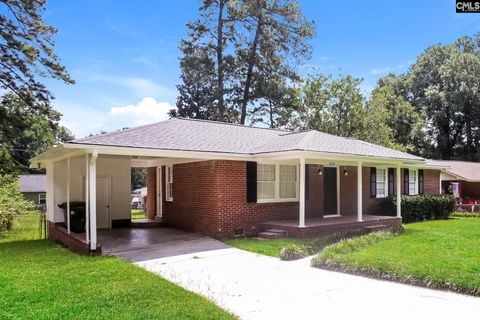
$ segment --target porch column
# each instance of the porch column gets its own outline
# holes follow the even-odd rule
[[[98,156],[98,152],[94,149],[91,157],[89,171],[89,198],[90,220],[90,250],[96,250],[97,242],[96,214],[96,161]]]
[[[90,225],[89,221],[90,216],[89,205],[89,156],[88,152],[85,156],[85,205],[86,217],[85,226],[86,240],[88,244],[90,240],[89,234],[90,236],[90,231],[89,229]]]
[[[305,167],[305,158],[301,157],[303,158],[300,158],[299,179],[299,185],[300,183],[299,190],[299,227],[305,227],[305,174],[306,176]]]
[[[397,207],[396,209],[397,217],[400,217],[401,219],[401,166],[399,165],[397,166],[396,175],[396,192],[397,204],[396,202]]]
[[[67,215],[67,231],[69,235],[71,233],[70,226],[70,158],[67,158],[67,166],[66,181],[67,203],[67,209],[66,207]]]
[[[358,162],[357,167],[357,221],[361,222],[362,220],[363,222],[363,212],[362,193],[362,177],[363,173],[362,166],[362,162]]]

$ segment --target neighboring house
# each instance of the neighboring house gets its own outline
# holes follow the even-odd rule
[[[190,119],[173,119],[116,132],[74,140],[59,146],[32,159],[32,165],[46,167],[48,182],[48,216],[50,237],[76,247],[89,243],[90,250],[98,250],[97,229],[130,225],[130,167],[147,167],[147,210],[149,218],[161,217],[162,223],[168,226],[220,238],[236,235],[254,235],[265,229],[279,229],[297,237],[306,237],[359,228],[401,225],[400,200],[395,216],[384,216],[381,205],[385,197],[403,194],[438,194],[440,190],[440,173],[443,166],[428,163],[422,158],[355,139],[339,137],[313,130],[294,132]],[[67,200],[88,202],[89,231],[81,243],[73,244],[61,226],[64,222],[62,210],[56,205]]]
[[[29,174],[25,175],[19,175],[19,187],[18,191],[24,194],[25,198],[35,203],[42,209],[46,209],[47,176],[45,174]]]
[[[450,194],[454,194],[457,200],[457,208],[472,211],[480,211],[480,163],[474,162],[447,160],[428,160],[429,164],[445,167],[445,171],[441,173],[441,183],[442,193]]]
[[[147,187],[143,187],[143,188],[136,189],[132,191],[131,198],[131,208],[134,209],[144,209],[145,207],[145,200],[147,196]]]

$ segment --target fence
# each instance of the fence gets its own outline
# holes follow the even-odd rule
[[[47,226],[46,213],[42,212],[37,212],[33,213],[23,214],[18,215],[14,222],[13,227],[11,230],[0,232],[0,242],[22,241],[27,240],[33,240],[46,239],[47,235]]]

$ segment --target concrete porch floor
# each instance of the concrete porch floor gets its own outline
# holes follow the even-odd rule
[[[141,261],[163,257],[167,257],[228,248],[225,244],[217,240],[204,236],[175,229],[162,227],[160,228],[122,228],[103,230],[98,230],[98,241],[102,247],[102,254],[117,256],[132,262]]]

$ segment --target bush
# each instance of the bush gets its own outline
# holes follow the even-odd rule
[[[289,245],[281,250],[280,255],[280,259],[283,260],[295,260],[303,258],[308,256],[310,251],[308,247],[304,245],[300,245],[292,244],[293,245]]]
[[[450,214],[455,210],[455,199],[450,195],[418,195],[410,196],[406,195],[401,197],[402,214],[403,222],[407,223],[430,220],[435,220],[448,219]],[[396,207],[396,197],[389,197],[384,200],[383,206],[385,211],[393,215]]]
[[[454,218],[480,218],[480,212],[472,212],[464,211],[460,212],[458,211],[450,214],[449,217]]]
[[[25,199],[22,193],[18,192],[18,182],[16,177],[11,175],[0,175],[0,231],[7,231],[11,229],[14,221],[18,214],[36,212],[36,208],[35,204]]]

